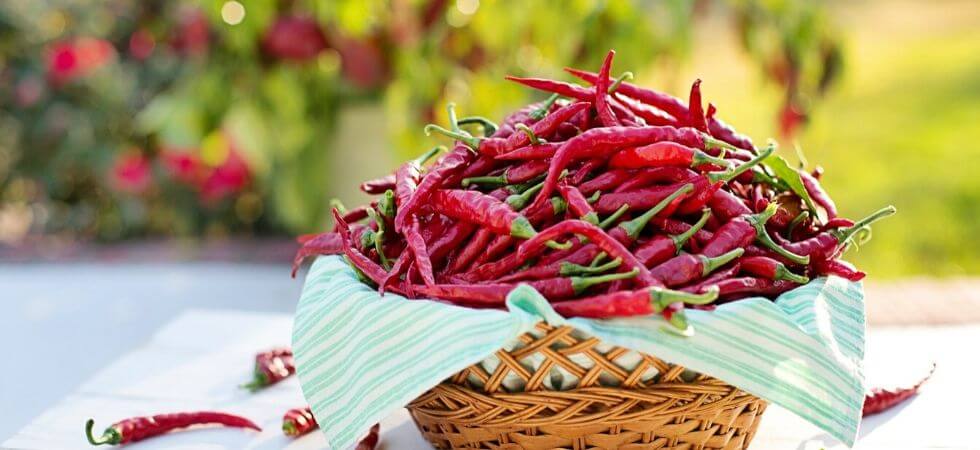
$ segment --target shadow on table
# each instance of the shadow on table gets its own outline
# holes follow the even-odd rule
[[[918,394],[899,405],[887,411],[874,415],[862,420],[861,426],[859,431],[858,442],[870,435],[880,426],[886,423],[899,414],[912,403],[917,400]],[[802,441],[796,450],[805,450],[809,444],[816,442],[820,442],[823,447],[829,448],[837,444],[838,440],[826,433],[820,433]]]

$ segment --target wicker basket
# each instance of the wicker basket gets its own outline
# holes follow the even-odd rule
[[[499,362],[491,374],[480,363],[463,370],[413,401],[408,408],[419,430],[431,444],[440,449],[498,449],[502,450],[587,449],[613,449],[646,450],[650,449],[731,450],[747,448],[759,424],[766,402],[713,378],[691,372],[648,355],[639,355],[640,362],[631,370],[625,370],[616,362],[631,350],[604,345],[596,338],[582,336],[569,327],[552,327],[541,323],[534,334],[528,333],[521,337],[522,346],[510,351],[497,351]],[[545,381],[558,367],[575,376],[578,386],[568,390],[549,390]],[[524,390],[508,393],[503,380],[519,377]],[[540,362],[532,372],[528,360]]]

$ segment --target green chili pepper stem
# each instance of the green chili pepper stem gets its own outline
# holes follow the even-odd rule
[[[740,148],[721,140],[715,138],[711,136],[706,133],[702,133],[702,136],[704,144],[704,150],[708,150],[712,148],[717,148],[733,150],[742,150]],[[746,150],[755,152],[751,149]]]
[[[628,80],[632,80],[634,78],[634,74],[632,72],[626,71],[614,80],[607,91],[610,95],[611,94],[615,93],[624,81]]]
[[[618,267],[623,262],[620,257],[605,264],[597,266],[583,266],[578,264],[570,263],[566,261],[561,261],[559,273],[562,276],[567,276],[593,274],[603,273],[604,272]]]
[[[593,193],[593,195],[588,198],[587,197],[587,202],[591,204],[593,204],[598,201],[601,195],[601,191],[597,191]]]
[[[745,216],[747,221],[756,229],[756,240],[781,256],[799,265],[808,265],[810,260],[809,256],[804,256],[793,253],[787,250],[772,240],[765,227],[766,223],[774,216],[778,208],[777,203],[770,203],[763,212],[753,215]]]
[[[809,211],[802,211],[791,221],[787,227],[786,234],[789,237],[791,237],[796,228],[808,218],[810,214]]]
[[[753,172],[753,182],[760,183],[764,183],[768,184],[773,187],[782,191],[788,191],[789,187],[779,180],[774,178],[763,170],[754,167]]]
[[[558,197],[552,197],[551,200],[554,215],[557,216],[564,214],[567,209],[567,203],[562,199]]]
[[[692,166],[695,167],[706,164],[710,164],[725,167],[731,167],[733,163],[720,157],[715,157],[708,154],[700,150],[695,150],[693,158]]]
[[[805,284],[809,282],[809,278],[805,276],[796,274],[791,271],[784,265],[781,265],[776,268],[775,280],[786,280],[794,282],[800,284]]]
[[[649,289],[650,298],[654,311],[659,313],[671,304],[679,302],[691,305],[701,305],[708,304],[717,299],[719,292],[717,286],[712,286],[699,294],[695,294],[667,289],[654,287]]]
[[[447,117],[450,125],[450,129],[454,132],[459,133],[465,133],[459,126],[457,115],[455,109],[456,104],[452,102],[448,102],[446,106],[447,112]]]
[[[510,234],[515,237],[526,239],[530,238],[537,234],[533,227],[527,219],[523,216],[517,218],[512,222]]]
[[[389,219],[393,219],[396,215],[397,210],[394,191],[390,189],[385,191],[383,196],[377,204],[382,216]]]
[[[261,372],[256,370],[254,374],[253,379],[247,383],[240,385],[240,387],[254,393],[255,392],[265,387],[269,384],[266,375]]]
[[[367,212],[368,216],[378,224],[378,230],[374,234],[374,246],[382,265],[386,270],[391,268],[391,264],[384,252],[383,248],[383,244],[385,237],[385,221],[377,211],[373,208],[368,208]]]
[[[744,249],[740,248],[737,248],[716,257],[707,257],[703,255],[698,255],[699,258],[702,264],[702,277],[704,277],[739,257],[744,253]]]
[[[561,243],[552,240],[548,240],[550,241],[545,242],[545,246],[552,249],[557,250],[567,250],[571,248],[573,244],[572,244],[571,240]]]
[[[895,214],[897,211],[895,207],[891,205],[881,209],[857,222],[851,227],[841,230],[839,229],[830,231],[837,239],[839,243],[843,244],[851,238],[856,233],[860,230],[881,219]]]
[[[365,248],[374,247],[374,242],[376,238],[376,231],[369,229],[361,234],[361,247]]]
[[[543,102],[541,106],[530,113],[529,117],[534,120],[540,120],[545,117],[547,113],[554,104],[561,96],[558,94],[552,94]]]
[[[482,139],[474,137],[463,132],[455,132],[444,128],[434,124],[425,125],[424,131],[427,136],[431,135],[432,131],[462,142],[475,151],[479,148],[481,140]]]
[[[720,181],[728,182],[755,166],[759,164],[767,157],[775,151],[775,143],[771,143],[756,156],[750,160],[728,170],[721,172],[712,172],[707,174],[708,179],[713,183]]]
[[[295,422],[291,421],[284,421],[282,425],[282,429],[283,433],[287,436],[293,436],[298,432],[296,426]]]
[[[594,225],[598,225],[600,221],[597,213],[593,211],[592,211],[581,217],[581,221],[582,220],[589,223]]]
[[[693,184],[689,183],[679,188],[643,214],[631,220],[620,223],[619,226],[623,228],[631,239],[635,240],[643,230],[651,219],[671,204],[671,203],[682,195],[692,192],[694,188]]]
[[[673,326],[666,328],[679,336],[688,337],[692,335],[691,329],[684,310],[680,310],[672,314],[668,322]]]
[[[458,124],[461,126],[463,125],[476,124],[480,125],[484,131],[484,137],[488,137],[494,134],[499,129],[498,125],[489,119],[481,116],[469,116],[458,120]]]
[[[518,123],[515,127],[516,130],[524,133],[529,137],[530,143],[535,146],[540,145],[544,142],[535,134],[535,133],[530,127],[522,123]]]
[[[427,161],[438,154],[448,150],[445,146],[439,145],[434,147],[430,150],[416,158],[412,162],[420,166],[424,165]]]
[[[501,186],[509,184],[508,180],[506,179],[506,175],[502,175],[498,176],[481,176],[465,178],[461,180],[461,187],[467,187],[473,184],[496,186]]]
[[[670,236],[675,245],[675,254],[681,250],[686,242],[705,226],[711,215],[711,210],[706,207],[703,211],[701,218],[686,231],[679,234]]]
[[[543,182],[540,182],[520,194],[515,194],[507,197],[505,201],[513,210],[522,210],[530,201],[543,187]]]
[[[336,209],[341,216],[347,214],[348,210],[345,206],[342,201],[336,198],[332,198],[329,202],[330,209]]]
[[[94,419],[88,419],[85,426],[85,431],[88,442],[92,445],[116,445],[120,443],[122,439],[122,436],[119,431],[112,427],[107,428],[99,438],[95,438],[93,434],[94,423]]]
[[[577,295],[583,292],[587,289],[593,286],[604,283],[636,277],[639,273],[639,268],[635,268],[628,272],[623,272],[591,277],[572,277],[570,278],[575,294]]]
[[[605,259],[608,255],[607,253],[603,251],[596,255],[591,262],[590,261],[589,267],[597,267],[597,265],[601,263],[601,261]]]
[[[599,227],[603,229],[607,229],[617,222],[629,209],[629,204],[624,204],[604,220],[600,222]]]

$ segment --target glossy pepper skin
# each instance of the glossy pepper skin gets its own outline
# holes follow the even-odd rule
[[[683,254],[676,256],[652,269],[650,273],[668,287],[680,286],[705,277],[718,268],[738,258],[745,251],[742,249],[735,249],[727,253],[713,258],[702,255]]]
[[[862,416],[866,417],[886,411],[896,406],[918,393],[922,385],[929,380],[935,371],[936,366],[934,363],[929,373],[914,385],[907,387],[892,389],[874,388],[866,395],[862,411]]]
[[[601,319],[619,317],[641,316],[653,314],[660,314],[669,311],[672,316],[683,310],[671,306],[677,304],[709,304],[717,298],[717,291],[711,290],[702,294],[693,294],[654,287],[650,288],[628,291],[621,291],[579,299],[554,303],[555,311],[565,317],[580,317]],[[668,321],[674,318],[670,317]]]
[[[490,229],[498,234],[515,236],[521,238],[530,238],[536,233],[533,227],[525,217],[514,211],[504,203],[478,191],[446,190],[436,190],[431,196],[429,208],[442,214],[459,220],[471,222]]]
[[[285,436],[292,437],[298,437],[309,433],[318,427],[316,420],[312,413],[311,409],[308,405],[307,407],[290,409],[284,414],[282,422],[282,429]]]
[[[403,232],[408,223],[408,218],[419,210],[429,199],[433,192],[437,190],[445,179],[464,168],[476,159],[476,155],[464,145],[456,145],[453,150],[438,161],[433,169],[423,177],[412,195],[408,200],[400,202],[395,220],[395,228],[397,232]]]
[[[93,433],[94,421],[90,419],[86,422],[85,432],[89,443],[93,445],[116,445],[134,442],[157,436],[176,430],[196,425],[219,425],[223,427],[252,429],[261,432],[261,428],[251,421],[243,417],[227,413],[210,411],[200,411],[129,418],[116,423],[107,428],[100,437],[95,437]]]
[[[253,380],[243,386],[245,388],[253,392],[276,383],[296,373],[292,350],[288,348],[277,348],[258,353],[255,357]]]
[[[635,169],[672,166],[681,167],[695,167],[708,164],[719,166],[728,166],[732,163],[725,160],[711,156],[704,152],[675,142],[665,141],[644,146],[625,149],[616,153],[610,158],[609,165],[612,168]]]

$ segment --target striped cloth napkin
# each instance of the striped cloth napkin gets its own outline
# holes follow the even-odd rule
[[[661,331],[666,322],[658,316],[609,320],[565,319],[557,315],[542,296],[528,286],[519,286],[508,296],[507,311],[469,309],[432,301],[410,300],[395,294],[378,295],[376,291],[358,281],[352,269],[338,256],[319,257],[309,271],[294,322],[293,347],[302,389],[332,449],[346,449],[377,422],[458,371],[488,358],[497,350],[513,344],[541,320],[556,326],[566,324],[609,343],[655,356],[717,378],[793,412],[851,447],[856,439],[864,396],[863,356],[865,323],[862,285],[834,277],[819,278],[772,301],[762,298],[753,298],[722,305],[712,312],[688,310],[688,317],[696,332],[688,338]]]

